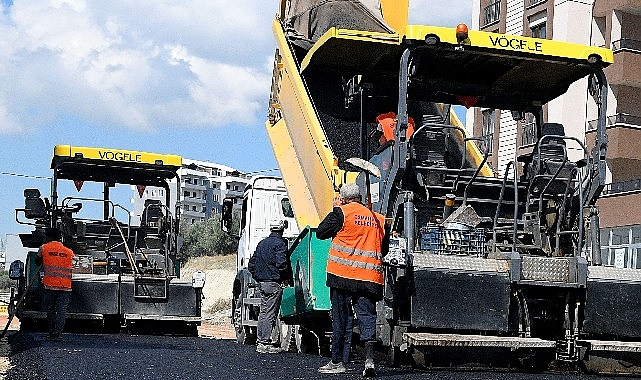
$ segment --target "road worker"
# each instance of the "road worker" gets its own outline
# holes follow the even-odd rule
[[[282,298],[283,288],[287,286],[290,275],[290,268],[287,255],[288,247],[287,241],[283,237],[283,233],[288,223],[283,220],[275,220],[270,222],[270,235],[258,243],[257,247],[248,264],[248,269],[258,283],[261,300],[257,329],[257,353],[281,353],[280,347],[275,346],[271,339],[272,332],[280,306]]]
[[[332,321],[332,358],[329,363],[319,368],[320,373],[341,373],[346,371],[345,363],[349,360],[352,330],[353,310],[357,313],[361,342],[365,344],[366,358],[363,376],[372,377],[376,375],[373,357],[376,332],[376,302],[382,299],[383,293],[382,242],[384,235],[384,216],[369,209],[361,204],[361,194],[358,185],[354,183],[346,183],[339,190],[340,197],[334,201],[334,208],[320,223],[317,230],[317,238],[322,239],[332,238],[327,265],[327,277],[326,284],[330,289]]]
[[[47,319],[49,339],[54,340],[61,340],[61,334],[64,328],[66,316],[66,311],[70,296],[72,285],[72,260],[74,255],[72,250],[66,247],[60,242],[61,238],[59,229],[49,228],[45,232],[45,243],[40,247],[36,257],[36,265],[42,265],[43,274],[42,283],[44,287],[43,298],[43,302],[47,315]]]
[[[397,123],[396,112],[389,112],[387,113],[381,114],[376,117],[377,127],[377,132],[380,134],[379,141],[378,141],[381,146],[390,141],[394,141],[395,131]],[[413,118],[408,117],[408,123],[406,133],[406,137],[408,140],[414,132],[415,128],[415,124]]]

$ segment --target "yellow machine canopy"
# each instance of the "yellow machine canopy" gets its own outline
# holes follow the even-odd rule
[[[604,67],[613,62],[612,50],[602,48],[563,42],[477,31],[469,31],[466,39],[457,40],[455,28],[420,26],[408,26],[404,35],[330,28],[307,53],[301,65],[302,73],[317,70],[332,70],[370,75],[382,78],[389,76],[389,88],[378,88],[381,93],[396,93],[398,85],[397,79],[400,57],[407,48],[412,49],[413,70],[409,98],[420,98],[439,103],[484,107],[495,109],[526,110],[544,104],[566,92],[570,84],[592,73],[594,64]]]
[[[176,177],[177,170],[183,165],[181,156],[106,148],[77,147],[66,145],[59,145],[54,147],[54,153],[51,165],[58,179],[138,185],[161,186],[169,179]]]

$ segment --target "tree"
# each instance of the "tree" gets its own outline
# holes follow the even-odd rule
[[[222,231],[220,227],[220,215],[214,215],[208,219],[196,222],[190,225],[183,220],[181,223],[180,235],[183,240],[182,255],[186,258],[198,256],[206,256],[236,253],[238,245],[238,239]],[[239,220],[239,216],[235,214],[233,231],[238,231]]]
[[[11,280],[9,277],[8,271],[0,271],[0,291],[5,292],[11,291],[10,290],[11,286],[14,285],[14,280]]]

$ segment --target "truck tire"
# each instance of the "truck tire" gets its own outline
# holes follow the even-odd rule
[[[299,327],[298,332],[296,335],[296,341],[297,351],[301,353],[307,354],[320,355],[320,345],[319,338],[316,333],[313,332],[304,328]]]
[[[240,288],[238,292],[234,292],[233,304],[233,322],[236,336],[237,343],[251,345],[256,343],[256,334],[255,329],[253,329],[249,326],[244,326],[242,319],[243,298],[247,295],[247,284],[243,281],[240,285],[239,283]]]
[[[300,333],[299,335],[300,325],[290,325],[283,322],[279,318],[277,321],[277,325],[279,330],[280,346],[283,351],[288,352],[299,352],[300,340]]]

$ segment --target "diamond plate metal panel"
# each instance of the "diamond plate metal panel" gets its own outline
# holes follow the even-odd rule
[[[637,269],[624,268],[620,268],[600,266],[589,266],[588,269],[588,278],[591,279],[614,280],[633,281],[641,281],[641,270]]]
[[[575,280],[570,278],[570,269],[569,260],[562,258],[534,257],[529,256],[523,256],[521,266],[521,279],[525,280],[555,282],[561,282],[565,283],[574,281]]]
[[[413,263],[414,267],[418,268],[422,267],[427,268],[435,268],[457,270],[488,272],[508,272],[509,268],[509,263],[505,260],[500,260],[464,256],[442,255],[430,254],[413,254]]]

